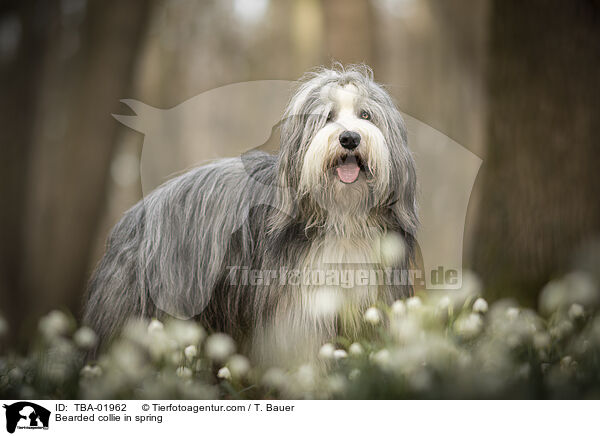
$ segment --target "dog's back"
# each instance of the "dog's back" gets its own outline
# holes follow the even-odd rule
[[[131,208],[117,224],[108,238],[106,251],[89,284],[84,316],[84,322],[95,330],[103,343],[120,329],[129,318],[161,317],[164,313],[186,319],[203,315],[218,327],[235,322],[237,296],[230,299],[218,292],[215,296],[215,286],[222,281],[228,265],[240,265],[250,261],[253,252],[251,232],[252,227],[248,219],[252,207],[273,204],[274,190],[275,157],[261,152],[254,152],[241,157],[221,160],[193,170],[167,182]],[[214,314],[225,301],[232,303],[227,313]]]

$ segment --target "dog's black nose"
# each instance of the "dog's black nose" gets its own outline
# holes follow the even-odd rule
[[[357,132],[349,131],[345,131],[340,134],[339,139],[340,144],[345,148],[351,150],[357,147],[361,140],[361,136]]]

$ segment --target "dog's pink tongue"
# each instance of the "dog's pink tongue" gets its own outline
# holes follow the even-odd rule
[[[338,176],[342,182],[349,184],[355,182],[358,177],[360,169],[358,165],[354,156],[349,156],[344,163],[339,164],[336,169]]]

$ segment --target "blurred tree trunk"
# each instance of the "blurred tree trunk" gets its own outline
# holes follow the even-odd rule
[[[533,302],[541,285],[554,274],[559,274],[568,268],[573,251],[581,242],[600,230],[600,186],[598,126],[600,121],[600,3],[595,0],[563,1],[530,0],[525,2],[514,0],[495,0],[492,5],[488,72],[489,110],[488,151],[480,172],[482,187],[480,211],[472,265],[491,289],[492,296],[512,294],[525,303]]]
[[[376,70],[375,62],[378,58],[378,51],[375,43],[374,32],[374,20],[371,2],[367,0],[328,0],[324,2],[325,16],[325,39],[328,61],[338,61],[345,65],[352,63],[366,63]]]
[[[43,21],[42,44],[19,54],[26,59],[22,65],[14,65],[14,74],[29,78],[22,86],[24,97],[15,96],[13,100],[26,107],[16,111],[14,129],[20,136],[14,161],[21,167],[10,172],[10,195],[15,196],[19,210],[10,210],[3,219],[9,221],[1,230],[10,240],[10,246],[2,246],[3,263],[6,257],[14,264],[2,272],[2,305],[13,330],[23,339],[30,333],[38,316],[53,308],[65,307],[78,314],[88,271],[88,261],[104,201],[106,182],[118,125],[110,115],[119,110],[119,99],[126,97],[140,42],[146,23],[150,3],[143,0],[121,2],[114,0],[87,2],[80,25],[71,25],[73,12],[68,10],[59,2],[43,2],[51,15],[36,5],[29,10],[34,22]],[[29,30],[23,29],[24,38],[29,37]]]
[[[22,264],[23,250],[22,237],[25,232],[23,218],[26,202],[26,192],[29,185],[28,161],[33,133],[31,126],[39,87],[39,71],[42,65],[42,54],[46,46],[46,41],[55,22],[54,10],[49,3],[43,1],[31,2],[15,1],[3,3],[0,7],[0,18],[5,32],[3,44],[10,39],[10,48],[3,50],[0,62],[0,115],[5,127],[0,130],[0,144],[2,144],[2,157],[0,161],[0,169],[3,179],[0,185],[0,196],[4,205],[0,208],[0,315],[7,317],[11,327],[18,325],[21,315],[25,313],[28,302],[25,298],[20,298],[23,288],[24,269]],[[46,20],[39,20],[38,16],[44,16]]]
[[[294,0],[291,16],[291,31],[293,46],[293,52],[294,70],[298,71],[298,77],[307,69],[319,64],[323,57],[324,48],[321,43],[325,29],[324,20],[324,7],[322,2],[318,0]],[[281,11],[282,6],[287,2],[279,2],[274,10]]]

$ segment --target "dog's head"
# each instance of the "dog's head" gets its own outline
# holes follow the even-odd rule
[[[282,187],[280,205],[288,214],[294,209],[308,225],[330,225],[340,231],[350,223],[365,223],[374,214],[384,211],[400,222],[404,230],[413,233],[417,224],[415,199],[416,181],[414,162],[407,146],[407,137],[404,122],[388,93],[373,80],[372,70],[365,66],[353,66],[346,68],[339,66],[333,69],[320,69],[305,76],[287,108],[281,128],[281,146],[279,165],[279,181]]]

